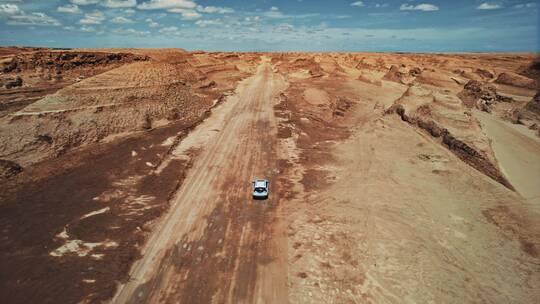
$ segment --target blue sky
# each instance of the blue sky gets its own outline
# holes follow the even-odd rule
[[[433,0],[420,1],[400,0],[215,0],[0,0],[0,45],[17,45],[63,47],[178,47],[191,50],[260,51],[403,51],[420,52],[499,51],[539,51],[540,0],[500,0],[496,1],[456,0],[449,1]]]

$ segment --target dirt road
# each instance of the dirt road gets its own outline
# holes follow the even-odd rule
[[[235,95],[217,110],[220,114],[213,115],[190,135],[200,142],[191,142],[188,137],[182,146],[177,147],[176,156],[182,157],[184,145],[192,144],[189,150],[200,149],[199,154],[183,185],[176,196],[169,212],[156,227],[143,252],[143,258],[136,263],[132,269],[130,282],[120,287],[112,302],[119,303],[165,302],[198,303],[208,303],[212,301],[236,303],[247,302],[279,302],[286,297],[286,252],[279,252],[280,235],[279,231],[272,230],[276,225],[279,200],[277,195],[271,195],[268,201],[253,201],[250,196],[250,181],[258,177],[273,178],[276,174],[276,122],[273,112],[274,98],[284,86],[283,80],[273,72],[267,59],[263,58],[256,74],[240,84]],[[277,189],[271,184],[271,192],[278,193]],[[202,133],[205,140],[200,140]]]

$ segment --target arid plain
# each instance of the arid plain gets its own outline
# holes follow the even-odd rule
[[[536,54],[288,53],[235,53],[189,52],[179,49],[59,49],[0,48],[0,292],[5,303],[536,303],[540,297],[540,62]],[[250,182],[257,177],[270,179],[270,199],[253,201]]]

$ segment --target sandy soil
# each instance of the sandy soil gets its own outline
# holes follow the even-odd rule
[[[501,169],[516,189],[525,199],[529,201],[531,208],[535,208],[536,211],[540,211],[540,187],[537,185],[540,180],[540,138],[528,129],[520,125],[513,125],[507,122],[498,120],[489,115],[482,112],[475,113],[479,118],[485,131],[491,139],[493,148]]]
[[[50,303],[398,303],[404,302],[463,303],[535,303],[540,296],[540,203],[538,195],[540,153],[539,72],[534,54],[210,53],[172,49],[158,50],[112,49],[68,51],[97,57],[127,53],[125,62],[80,64],[85,67],[62,70],[66,83],[23,82],[26,90],[38,87],[51,90],[34,97],[10,98],[13,88],[2,88],[0,95],[10,106],[0,119],[0,202],[1,262],[0,292],[9,303],[45,302]],[[268,200],[252,200],[249,183],[255,178],[269,178],[271,195]],[[35,54],[49,50],[4,49],[0,54],[8,58],[29,56],[37,63]],[[40,72],[40,65],[24,63],[25,70],[5,72],[2,77],[11,79]]]
[[[377,58],[372,65],[357,65],[352,55],[337,54],[333,59],[315,54],[314,61],[325,62],[324,76],[320,78],[292,77],[282,103],[282,111],[295,118],[283,122],[284,127],[292,129],[288,155],[294,155],[286,180],[294,190],[294,197],[283,207],[287,215],[289,300],[294,303],[305,303],[412,302],[438,302],[453,303],[476,302],[534,302],[538,295],[538,248],[540,232],[536,202],[529,199],[533,184],[538,184],[536,139],[525,138],[515,131],[509,135],[493,128],[507,124],[498,118],[506,105],[496,103],[490,106],[493,114],[478,115],[497,122],[495,126],[480,124],[468,109],[466,102],[457,97],[464,87],[451,80],[456,66],[467,65],[473,70],[477,62],[440,63],[454,60],[455,56],[402,56],[399,69],[390,67],[398,55],[376,56],[362,55],[363,59]],[[323,106],[313,104],[301,93],[314,88],[326,90],[333,100]],[[517,98],[529,101],[534,92],[524,90]],[[410,71],[419,66],[422,74],[412,77]],[[277,62],[284,73],[291,72],[287,65]],[[388,72],[378,73],[384,61]],[[506,173],[507,167],[518,168],[511,173]],[[391,114],[397,106],[399,118]],[[336,107],[335,103],[347,104],[351,106]],[[517,107],[524,105],[517,101],[512,103]],[[522,125],[514,127],[528,129]]]

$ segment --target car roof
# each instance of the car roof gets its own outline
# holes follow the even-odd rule
[[[255,186],[258,187],[266,187],[267,180],[255,180]]]

